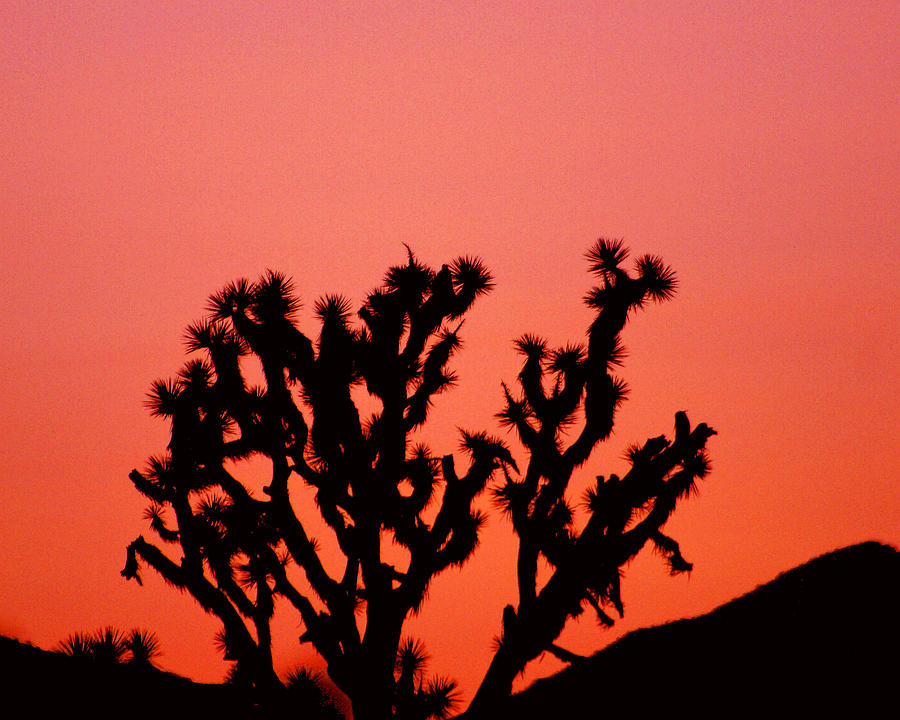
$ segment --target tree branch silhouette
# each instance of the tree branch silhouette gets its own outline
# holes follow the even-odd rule
[[[529,334],[516,342],[524,361],[517,379],[518,394],[504,384],[505,408],[497,415],[502,423],[516,431],[529,460],[521,479],[510,478],[493,492],[496,503],[507,513],[518,541],[517,570],[518,604],[506,606],[496,654],[469,708],[472,714],[488,712],[510,695],[514,679],[534,659],[546,651],[563,658],[574,657],[554,644],[568,621],[591,607],[603,625],[613,624],[612,612],[623,615],[619,569],[650,542],[665,556],[673,573],[689,570],[677,543],[660,531],[679,501],[694,490],[695,482],[710,470],[704,445],[714,431],[703,423],[692,430],[685,412],[676,413],[674,440],[659,436],[628,452],[631,468],[624,478],[599,476],[584,498],[589,517],[581,529],[575,527],[572,502],[567,492],[574,472],[588,460],[596,446],[610,436],[616,411],[627,395],[627,385],[612,372],[622,361],[624,349],[620,335],[630,315],[649,301],[664,301],[673,298],[677,284],[674,272],[653,255],[638,258],[633,276],[622,267],[629,253],[621,241],[601,239],[587,253],[591,271],[602,281],[584,300],[597,313],[589,328],[587,344],[550,349],[545,341]],[[552,572],[542,587],[538,581],[539,559],[544,558]],[[566,436],[578,426],[574,441],[566,446]]]

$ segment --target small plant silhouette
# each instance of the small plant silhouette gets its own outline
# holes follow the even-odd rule
[[[125,642],[129,653],[126,662],[133,665],[144,667],[149,667],[153,665],[155,660],[161,653],[159,641],[158,637],[151,631],[140,629],[133,629],[129,634]]]
[[[304,717],[317,718],[324,720],[342,720],[344,716],[337,707],[335,700],[330,691],[326,688],[325,683],[320,673],[302,667],[291,670],[285,679],[286,692],[285,697],[287,710],[305,708]]]
[[[458,703],[457,683],[451,679],[440,677],[426,678],[425,669],[429,660],[429,656],[422,642],[414,639],[407,639],[401,643],[398,653],[395,670],[396,690],[394,704],[395,716],[412,720],[427,720],[431,718],[446,718]]]
[[[72,657],[86,659],[107,665],[114,665],[126,663],[150,668],[154,661],[161,653],[157,636],[151,631],[140,629],[133,629],[127,634],[111,626],[106,626],[90,634],[82,633],[73,633],[60,643],[59,652]]]
[[[59,649],[63,654],[76,658],[88,658],[92,656],[93,646],[93,636],[82,633],[73,633],[61,642]]]

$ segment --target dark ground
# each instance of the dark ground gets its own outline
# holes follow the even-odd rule
[[[742,717],[900,717],[900,553],[892,547],[872,542],[838,550],[813,560],[706,615],[632,632],[607,648],[514,696],[493,718],[571,718]],[[124,665],[99,665],[0,636],[0,687],[5,717],[157,718],[163,720],[178,718],[335,717],[313,706],[287,713],[259,710],[231,686],[200,684],[170,673]]]
[[[706,615],[632,632],[597,654],[515,695],[503,712],[506,717],[600,718],[621,716],[652,717],[674,713],[673,717],[836,717],[838,713],[851,717],[900,717],[900,554],[894,548],[872,542],[845,548],[814,559]]]

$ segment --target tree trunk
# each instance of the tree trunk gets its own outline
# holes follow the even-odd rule
[[[354,720],[393,720],[394,671],[402,624],[402,617],[396,617],[396,611],[385,604],[385,597],[374,592],[368,603],[366,629],[353,683],[351,699]]]
[[[551,646],[562,631],[568,618],[572,615],[571,598],[564,591],[569,582],[566,574],[558,568],[537,599],[526,608],[520,607],[518,614],[508,605],[503,614],[503,639],[466,713],[470,717],[489,717],[501,702],[510,696],[514,680],[530,662]]]
[[[511,695],[513,682],[526,663],[520,652],[514,652],[508,644],[501,647],[494,656],[488,669],[465,714],[466,718],[492,717],[497,706]]]
[[[375,658],[370,651],[366,654],[368,662],[359,663],[350,695],[354,720],[392,720],[393,716],[394,654],[380,653],[383,657]]]

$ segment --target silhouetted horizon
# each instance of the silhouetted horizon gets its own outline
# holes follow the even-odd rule
[[[822,554],[721,605],[707,613],[633,631],[593,654],[513,695],[502,709],[503,715],[542,717],[590,717],[600,712],[644,716],[682,712],[692,717],[719,717],[759,711],[762,715],[846,711],[870,718],[895,705],[896,656],[900,641],[900,552],[895,546],[869,541]]]
[[[894,651],[900,641],[900,621],[893,609],[900,597],[900,550],[877,541],[868,541],[816,556],[704,614],[629,632],[595,654],[513,695],[502,712],[571,713],[580,705],[593,709],[583,697],[604,688],[604,711],[637,712],[690,710],[694,717],[710,717],[739,701],[742,708],[762,709],[771,705],[803,711],[841,707],[878,710],[893,697]],[[58,649],[41,649],[21,638],[0,636],[0,661],[7,670],[10,706],[21,696],[24,707],[71,712],[81,707],[112,710],[141,697],[143,712],[172,712],[172,697],[180,698],[182,717],[253,710],[248,700],[227,684],[198,683],[166,671],[99,662],[82,663]],[[835,591],[855,588],[854,601],[866,606],[866,612],[836,620]],[[698,701],[698,692],[705,689],[712,694]],[[308,717],[335,717],[310,713]]]

